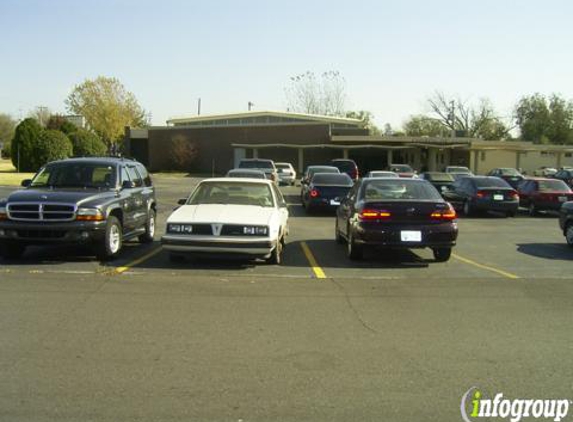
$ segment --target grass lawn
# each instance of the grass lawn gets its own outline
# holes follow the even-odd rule
[[[34,173],[17,173],[10,160],[0,159],[0,186],[20,186],[21,181],[25,179],[29,179],[33,177]]]

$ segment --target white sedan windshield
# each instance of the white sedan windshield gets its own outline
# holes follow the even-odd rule
[[[218,182],[205,182],[200,184],[189,200],[188,205],[213,204],[250,205],[265,207],[274,207],[274,202],[270,186],[266,184],[250,183]]]

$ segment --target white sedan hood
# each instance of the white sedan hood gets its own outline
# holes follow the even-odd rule
[[[170,215],[167,221],[169,223],[213,223],[236,224],[269,225],[273,216],[278,211],[273,207],[263,207],[247,205],[209,204],[202,204],[200,205],[184,205],[179,208]]]

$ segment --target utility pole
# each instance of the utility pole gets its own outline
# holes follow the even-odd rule
[[[201,113],[201,98],[198,98],[198,112],[197,112],[199,116]]]
[[[248,103],[248,111],[251,111],[252,106],[254,106],[254,102],[253,104],[250,100]]]
[[[450,111],[450,115],[451,119],[452,127],[451,137],[454,138],[456,137],[455,122],[455,101],[453,100],[449,102],[451,107]]]
[[[44,106],[39,106],[38,109],[38,113],[41,127],[42,126],[44,126],[44,112],[48,110],[48,107]]]

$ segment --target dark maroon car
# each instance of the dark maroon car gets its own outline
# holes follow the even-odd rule
[[[530,216],[534,216],[540,211],[559,211],[563,203],[569,201],[573,200],[573,192],[566,183],[561,180],[542,178],[532,178],[523,180],[518,187],[518,191],[520,200],[520,206],[528,208]]]
[[[427,181],[416,179],[365,178],[357,182],[337,209],[335,235],[338,242],[347,244],[347,254],[350,259],[358,259],[362,257],[364,247],[373,246],[388,248],[431,248],[436,261],[447,261],[450,257],[452,248],[456,243],[458,232],[456,213],[452,206],[443,199],[435,188]]]

